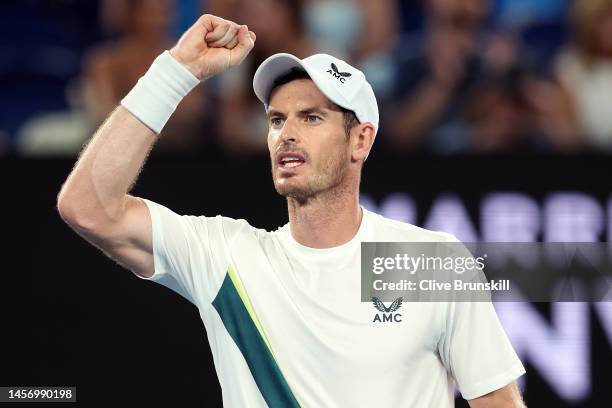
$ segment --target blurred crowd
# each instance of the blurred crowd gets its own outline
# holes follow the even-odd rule
[[[180,34],[205,12],[246,24],[257,34],[257,46],[243,64],[202,84],[184,99],[163,132],[154,154],[198,155],[210,149],[234,156],[266,153],[266,123],[262,106],[253,95],[251,81],[257,65],[274,52],[290,52],[301,58],[320,51],[333,54],[362,69],[375,89],[381,112],[381,125],[376,148],[399,153],[424,152],[434,154],[499,154],[528,152],[562,154],[612,151],[612,0],[155,0],[28,0],[1,2],[0,11],[0,155],[74,157],[160,52],[173,46]]]

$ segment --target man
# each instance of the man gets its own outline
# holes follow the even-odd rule
[[[182,97],[199,82],[240,63],[254,46],[255,36],[247,27],[205,14],[188,30],[170,52],[163,53],[96,134],[81,156],[58,196],[58,209],[63,219],[79,234],[140,277],[157,281],[179,292],[197,306],[207,331],[226,407],[449,407],[453,405],[453,378],[472,407],[523,407],[514,379],[525,372],[498,322],[491,303],[407,303],[400,324],[372,323],[372,304],[360,302],[359,262],[361,241],[451,241],[454,237],[383,218],[362,208],[358,202],[359,173],[372,145],[378,125],[378,111],[374,94],[362,73],[339,59],[321,54],[301,60],[287,54],[278,54],[263,62],[254,77],[255,93],[265,104],[269,122],[268,143],[275,189],[288,200],[289,223],[273,232],[253,228],[245,221],[220,217],[180,216],[163,206],[128,194],[159,132]]]

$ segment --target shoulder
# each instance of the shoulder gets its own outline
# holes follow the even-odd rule
[[[240,218],[233,218],[221,215],[210,216],[204,215],[186,215],[178,214],[164,205],[158,203],[148,199],[143,199],[150,212],[153,225],[160,230],[168,231],[170,229],[187,231],[195,233],[197,235],[207,235],[210,237],[217,235],[222,235],[230,239],[240,234],[253,235],[265,234],[268,231],[252,226],[247,220]]]
[[[455,236],[446,232],[429,230],[415,225],[388,218],[368,210],[364,209],[367,215],[371,220],[374,226],[375,232],[378,236],[378,240],[424,242],[460,242]]]
[[[246,219],[240,218],[236,218],[220,215],[210,216],[201,215],[197,216],[186,216],[191,218],[193,223],[203,225],[210,229],[218,230],[224,234],[228,238],[238,235],[260,237],[268,235],[272,233],[265,229],[256,227],[252,225]]]

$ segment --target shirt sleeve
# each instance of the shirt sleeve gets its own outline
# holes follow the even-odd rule
[[[214,295],[224,279],[230,259],[229,254],[231,243],[239,233],[251,233],[253,229],[245,220],[237,220],[220,216],[212,217],[185,215],[180,215],[162,205],[143,198],[149,210],[151,218],[154,265],[154,274],[149,278],[136,274],[141,279],[154,281],[167,287],[184,297],[196,306],[208,305],[214,299]]]
[[[444,303],[442,311],[441,334],[438,345],[438,351],[442,362],[455,380],[463,398],[467,400],[476,398],[503,387],[525,373],[525,369],[513,348],[501,324],[491,301],[455,301]],[[452,235],[448,241],[455,242],[460,242]]]
[[[500,323],[492,304],[488,302],[452,302],[447,304],[445,323],[445,329],[441,337],[438,347],[441,360],[456,381],[462,396],[467,400],[479,397],[502,387],[508,384],[525,373],[525,369],[515,352]]]

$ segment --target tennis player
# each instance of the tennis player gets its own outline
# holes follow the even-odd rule
[[[183,35],[174,48],[161,54],[92,138],[58,195],[58,213],[77,233],[139,277],[165,285],[183,295],[196,306],[205,325],[226,407],[340,407],[453,407],[455,384],[472,407],[524,407],[515,379],[526,372],[502,329],[490,302],[414,302],[401,305],[402,319],[378,322],[373,304],[360,301],[360,242],[367,241],[449,242],[457,240],[452,236],[384,218],[363,208],[358,201],[361,168],[371,150],[378,127],[378,110],[375,96],[363,73],[343,61],[321,53],[301,60],[289,54],[275,54],[261,64],[254,76],[254,92],[264,104],[269,124],[268,143],[274,187],[287,200],[289,223],[271,232],[255,228],[245,221],[219,216],[181,216],[160,204],[128,194],[160,132],[182,98],[200,82],[241,63],[253,47],[256,37],[246,26],[205,14]],[[247,173],[242,180],[227,180],[236,186],[249,182]]]

